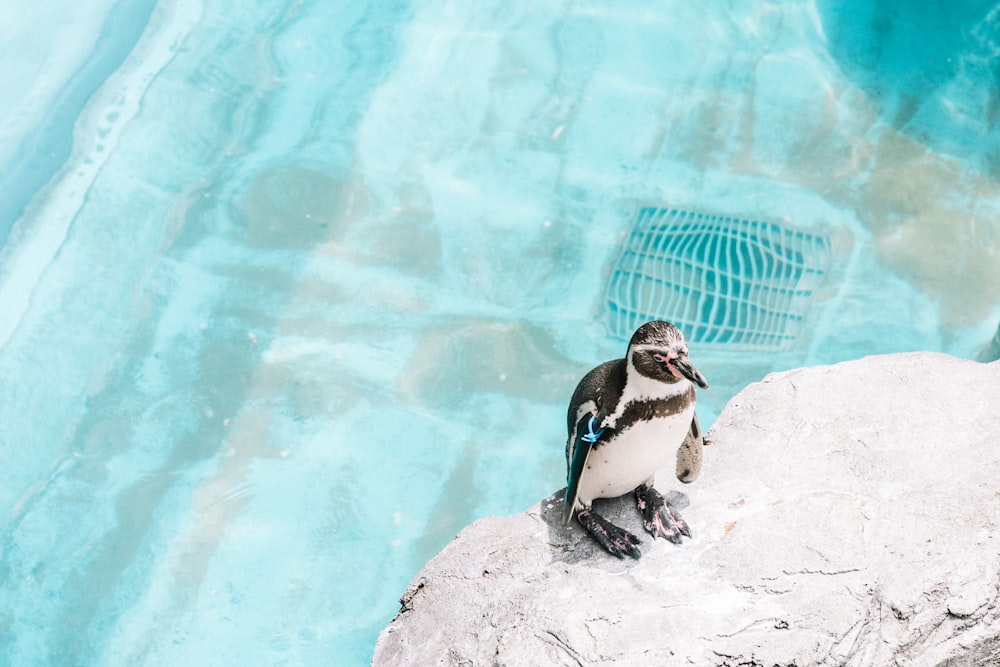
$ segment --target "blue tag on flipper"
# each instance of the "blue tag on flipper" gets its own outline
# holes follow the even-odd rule
[[[599,430],[595,432],[594,429],[595,421],[596,417],[592,415],[588,423],[588,433],[582,436],[581,440],[591,443],[596,443],[599,438],[605,429],[603,427]]]

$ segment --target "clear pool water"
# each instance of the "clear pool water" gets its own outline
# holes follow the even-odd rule
[[[463,526],[482,515],[515,513],[562,486],[564,404],[582,372],[624,349],[610,333],[604,291],[638,206],[668,206],[781,224],[830,237],[831,261],[794,345],[772,352],[694,346],[692,355],[714,386],[700,398],[707,423],[737,390],[772,370],[900,350],[935,349],[975,357],[1000,320],[1000,166],[997,162],[998,10],[988,1],[925,10],[904,2],[639,2],[293,1],[11,0],[0,9],[0,660],[8,664],[365,665],[408,580]]]

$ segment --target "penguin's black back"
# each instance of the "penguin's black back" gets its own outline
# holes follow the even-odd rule
[[[590,371],[580,380],[572,396],[568,410],[567,419],[568,436],[572,436],[577,420],[577,411],[579,406],[589,400],[593,400],[600,411],[611,412],[620,400],[626,381],[626,359],[618,359],[603,363]]]

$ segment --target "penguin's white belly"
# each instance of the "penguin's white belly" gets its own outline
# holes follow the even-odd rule
[[[602,443],[590,452],[579,482],[578,503],[589,506],[594,498],[613,498],[629,493],[652,477],[659,469],[676,465],[677,450],[686,436],[692,422],[694,407],[693,403],[690,408],[668,417],[637,423],[617,436],[611,443]]]

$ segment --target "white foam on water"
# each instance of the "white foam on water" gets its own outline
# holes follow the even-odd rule
[[[13,158],[22,140],[46,113],[91,50],[114,0],[67,3],[56,0],[37,0],[30,2],[5,2],[0,29],[0,61],[3,65],[0,81],[0,98],[5,102],[0,107],[0,167],[8,165]],[[44,35],[30,28],[45,25]]]
[[[112,75],[91,99],[74,129],[74,146],[71,156],[48,185],[36,195],[27,210],[32,224],[23,229],[16,223],[6,246],[0,250],[0,313],[0,350],[4,347],[18,325],[41,275],[51,263],[77,213],[81,209],[93,183],[107,159],[111,156],[123,130],[137,112],[145,91],[157,74],[169,63],[180,43],[198,21],[202,4],[197,0],[180,0],[166,8],[158,4],[146,33],[124,65]],[[79,63],[68,58],[85,54],[85,50],[76,48],[58,60],[59,69],[71,72]],[[23,106],[43,105],[52,101],[43,90],[33,91]],[[66,29],[84,31],[89,22],[81,26],[71,25]],[[73,44],[79,40],[65,39],[66,43]]]

